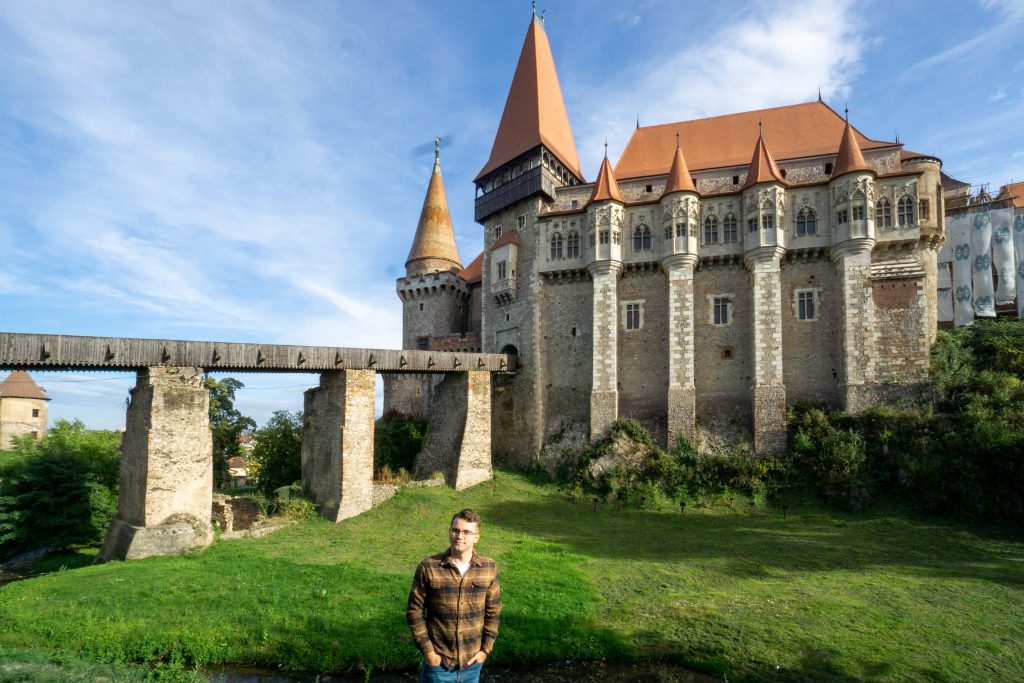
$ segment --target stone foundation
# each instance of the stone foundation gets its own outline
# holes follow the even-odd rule
[[[692,388],[668,389],[668,411],[667,446],[670,450],[676,443],[681,435],[692,442],[696,439],[696,391]]]
[[[781,386],[755,386],[753,390],[753,422],[754,450],[759,454],[774,454],[784,452],[787,445],[786,407],[785,388]]]
[[[614,391],[592,391],[590,398],[590,439],[594,441],[605,435],[618,417],[618,393]]]
[[[109,528],[96,562],[175,554],[193,547],[209,545],[213,538],[211,523],[212,491],[212,437],[209,424],[209,396],[202,384],[203,372],[201,368],[153,367],[138,371],[136,386],[132,389],[121,450],[120,490],[117,516]]]
[[[491,387],[490,374],[486,372],[467,372],[448,375],[434,390],[430,417],[431,431],[424,447],[417,459],[414,475],[417,479],[427,479],[435,472],[442,471],[448,484],[457,489],[464,489],[492,478],[491,449]]]
[[[345,370],[322,373],[319,387],[305,391],[303,438],[301,453],[302,483],[311,490],[323,516],[336,523],[372,508],[372,490],[374,430],[375,372],[371,370]]]

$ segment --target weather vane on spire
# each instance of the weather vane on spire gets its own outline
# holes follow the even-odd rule
[[[678,129],[675,133],[676,140],[677,144],[677,149],[681,148],[680,141],[680,135],[678,131]]]
[[[604,156],[606,160],[608,156],[608,141],[607,136],[604,143]]]
[[[439,161],[439,152],[441,140],[441,136],[435,136],[435,161]]]
[[[848,124],[849,121],[849,113],[848,102],[844,107],[844,113],[845,119]]]
[[[536,9],[536,0],[533,0],[531,4],[532,6],[532,13],[534,18],[538,17],[537,16]]]
[[[759,133],[759,138],[763,138],[763,125],[761,120],[758,121]]]

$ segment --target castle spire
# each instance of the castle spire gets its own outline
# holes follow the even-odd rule
[[[665,190],[663,196],[679,191],[697,192],[681,149],[679,134],[677,131],[676,136],[677,145],[674,153],[672,165],[666,183]]]
[[[847,112],[847,120],[844,128],[831,178],[837,178],[843,174],[855,171],[872,171],[871,167],[867,163],[848,119],[848,109]]]
[[[446,271],[461,270],[462,266],[456,243],[440,167],[439,156],[441,137],[436,137],[435,142],[435,162],[428,186],[415,236],[406,263],[407,275],[431,273],[435,271]]]
[[[607,148],[603,159],[590,201],[614,200],[624,204],[624,201],[613,173],[612,168],[607,156]]]
[[[489,158],[475,179],[479,180],[502,165],[535,148],[542,145],[579,179],[583,179],[575,144],[565,107],[548,39],[542,22],[534,13],[529,26]]]
[[[762,123],[758,122],[759,134],[748,170],[746,181],[741,189],[745,189],[758,183],[767,182],[775,182],[785,185],[786,183],[764,139]]]

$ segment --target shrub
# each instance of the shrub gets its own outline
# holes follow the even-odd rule
[[[375,474],[379,476],[383,468],[388,468],[390,472],[413,471],[416,458],[420,452],[429,434],[429,426],[426,420],[391,412],[378,419],[375,426],[375,442],[374,446],[375,458]]]
[[[259,489],[269,497],[273,491],[301,480],[302,413],[280,410],[274,412],[265,425],[254,434],[255,443],[249,458],[252,473],[257,479]]]
[[[116,512],[120,457],[120,433],[107,431],[87,431],[80,421],[69,422],[61,420],[38,442],[28,437],[16,440],[14,448],[0,465],[0,555],[8,555],[41,546],[49,546],[55,549],[99,543]]]

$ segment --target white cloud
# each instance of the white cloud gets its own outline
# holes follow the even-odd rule
[[[579,109],[590,115],[580,122],[580,138],[586,169],[596,169],[600,157],[596,155],[606,134],[612,151],[622,151],[638,108],[645,122],[661,123],[807,101],[816,97],[819,87],[825,96],[844,96],[858,69],[864,41],[852,3],[798,2],[755,6],[748,18],[725,26],[682,51],[664,55],[662,59],[634,66],[632,71],[618,73],[587,95]],[[615,89],[614,97],[607,97],[608,87]]]

